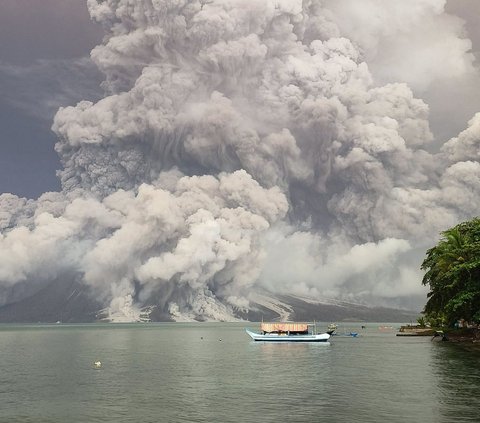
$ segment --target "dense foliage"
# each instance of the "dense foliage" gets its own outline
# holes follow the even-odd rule
[[[443,232],[442,237],[437,245],[427,251],[427,256],[420,267],[427,272],[421,282],[425,285],[429,285],[430,289],[424,311],[428,319],[449,324],[461,319],[476,322],[480,321],[480,217],[475,219],[465,222]]]

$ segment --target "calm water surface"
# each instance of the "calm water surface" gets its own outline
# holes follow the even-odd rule
[[[430,342],[430,338],[395,338],[395,330],[379,331],[379,324],[369,324],[365,330],[352,323],[347,329],[360,332],[359,338],[333,337],[331,345],[313,344],[269,344],[252,342],[244,332],[245,325],[209,323],[177,324],[98,325],[0,325],[0,422],[317,422],[478,422],[480,418],[480,352],[449,344]],[[92,363],[99,359],[103,364],[101,370],[93,370]]]

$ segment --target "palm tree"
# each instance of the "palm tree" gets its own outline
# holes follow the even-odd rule
[[[437,245],[427,251],[427,256],[422,264],[421,268],[426,271],[422,283],[431,286],[424,312],[428,314],[443,314],[451,324],[460,317],[468,320],[480,318],[480,219],[476,218],[471,221],[463,223],[442,233],[442,237]]]

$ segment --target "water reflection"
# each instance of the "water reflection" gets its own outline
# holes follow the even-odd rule
[[[291,355],[299,354],[313,348],[328,348],[330,344],[326,345],[319,345],[315,343],[306,343],[296,342],[290,343],[286,342],[282,343],[278,342],[259,342],[251,341],[250,343],[253,347],[258,349],[263,353],[279,354],[277,353],[281,352],[283,354],[293,354]]]
[[[480,354],[480,347],[470,348],[466,346],[444,343],[440,343],[432,355],[433,368],[438,379],[438,407],[441,418],[440,422],[479,422],[479,408],[475,405],[480,397],[480,370],[479,366]]]

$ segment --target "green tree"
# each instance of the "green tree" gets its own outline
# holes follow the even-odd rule
[[[442,317],[450,324],[459,319],[464,319],[468,321],[480,321],[480,218],[469,220],[443,232],[438,244],[427,251],[426,257],[422,264],[421,268],[426,271],[422,283],[429,286],[430,290],[424,311],[427,316]]]
[[[424,327],[426,326],[427,322],[427,321],[424,316],[420,316],[422,317],[417,318],[417,322],[419,326],[423,328]]]

